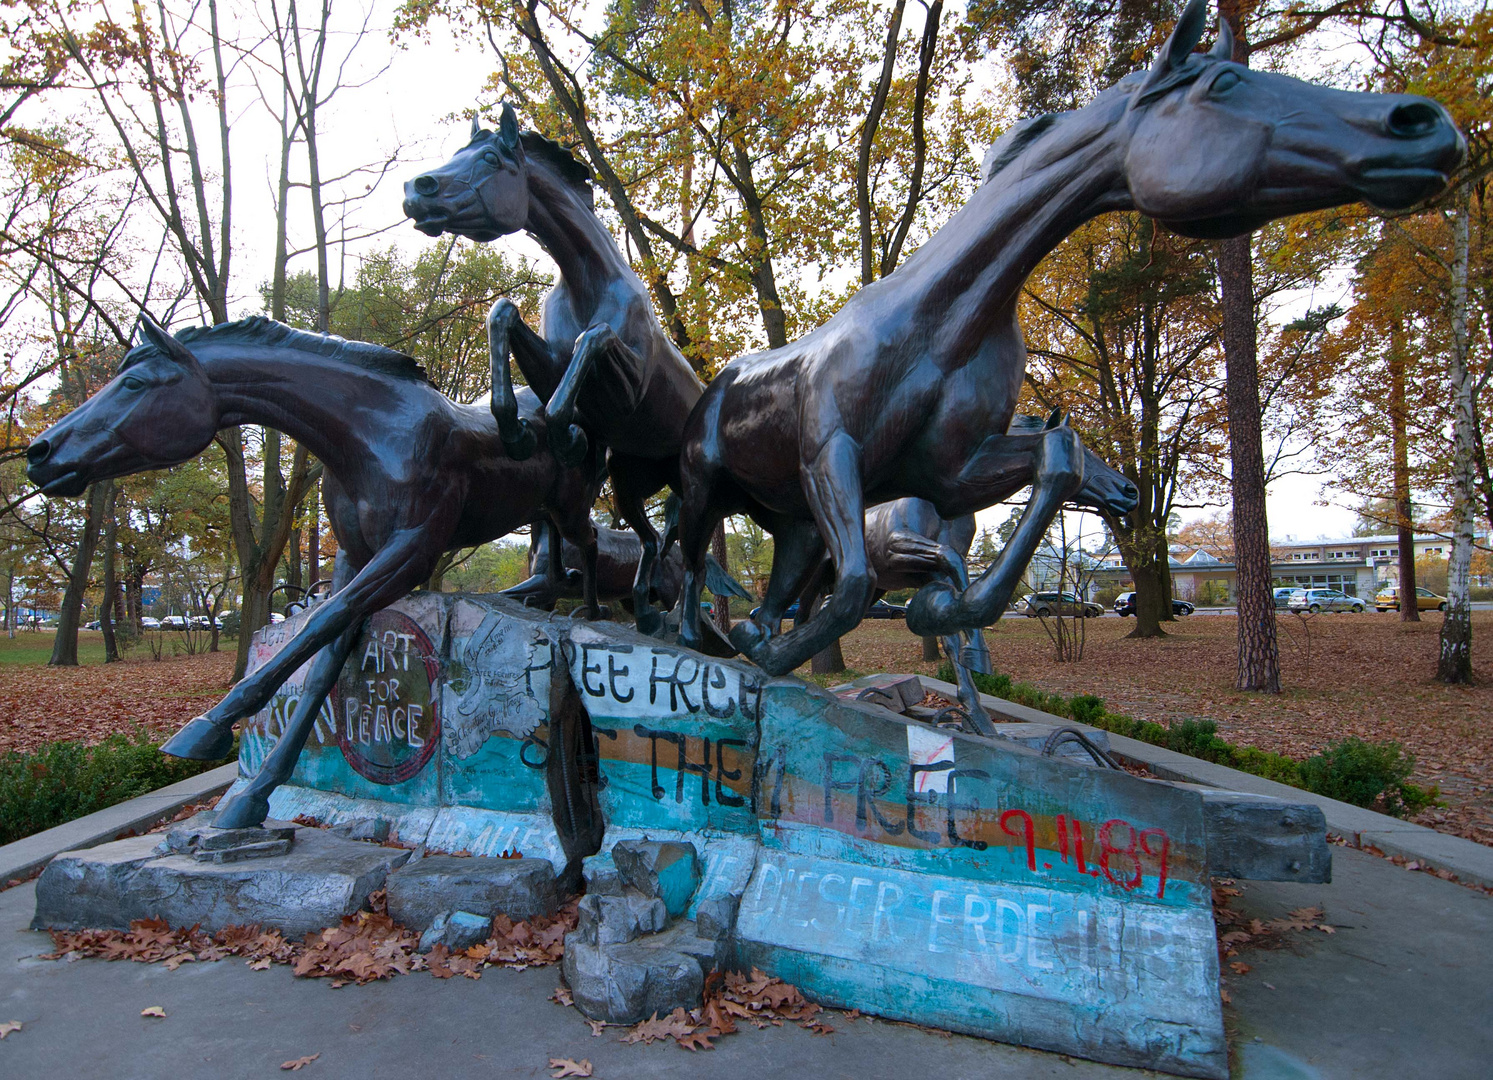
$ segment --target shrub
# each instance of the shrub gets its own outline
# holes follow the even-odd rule
[[[1248,746],[1237,746],[1218,736],[1216,722],[1205,718],[1187,718],[1168,726],[1107,711],[1102,699],[1094,695],[1079,695],[1069,699],[1023,683],[1013,683],[1008,675],[971,675],[979,691],[1097,728],[1356,805],[1377,806],[1396,816],[1412,815],[1439,802],[1439,788],[1423,788],[1407,781],[1415,762],[1397,742],[1371,743],[1353,737],[1328,746],[1322,753],[1300,762],[1280,754]],[[945,662],[939,667],[938,678],[955,682],[952,666]]]
[[[1439,792],[1438,788],[1425,789],[1407,782],[1415,764],[1413,756],[1406,754],[1398,742],[1371,743],[1355,737],[1350,737],[1330,745],[1322,752],[1300,763],[1302,786],[1319,794],[1363,807],[1379,805],[1388,812],[1399,816],[1414,813],[1436,803]]]
[[[6,844],[186,778],[222,763],[188,761],[160,754],[159,744],[142,730],[131,737],[118,733],[93,746],[71,741],[48,743],[30,752],[9,751],[0,757],[0,844]]]

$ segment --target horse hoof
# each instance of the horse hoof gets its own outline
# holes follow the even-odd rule
[[[566,467],[577,467],[585,460],[588,447],[588,440],[583,430],[576,425],[572,424],[555,432],[551,439],[551,447],[557,459]]]
[[[908,631],[919,636],[944,636],[958,632],[963,628],[953,625],[960,594],[942,582],[935,582],[922,587],[907,604],[906,624]]]
[[[233,741],[231,727],[221,727],[200,715],[188,723],[161,747],[162,753],[190,760],[209,761],[220,760],[229,756],[232,751]]]
[[[647,636],[658,636],[663,629],[664,621],[662,614],[658,611],[650,608],[646,609],[640,609],[635,607],[635,616],[636,628],[638,632]]]
[[[520,461],[528,459],[537,451],[538,439],[536,434],[527,420],[519,418],[519,434],[511,442],[505,435],[502,439],[506,454],[511,460]]]
[[[768,641],[768,635],[764,629],[752,619],[745,619],[732,626],[727,636],[730,642],[740,653],[757,662],[757,653],[765,647]]]
[[[590,621],[608,621],[612,619],[612,615],[610,607],[606,604],[598,603],[595,607],[586,609],[586,618]]]
[[[223,802],[218,809],[213,821],[213,827],[221,829],[237,829],[259,827],[269,815],[269,803],[267,797],[251,794],[247,790]]]

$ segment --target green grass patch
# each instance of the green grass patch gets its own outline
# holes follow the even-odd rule
[[[1415,761],[1398,742],[1371,743],[1353,736],[1332,744],[1315,756],[1300,761],[1277,753],[1231,743],[1218,735],[1215,721],[1204,718],[1185,718],[1168,726],[1109,711],[1102,698],[1089,694],[1070,698],[1011,680],[1009,676],[972,673],[976,687],[982,692],[1110,732],[1363,807],[1378,809],[1396,816],[1407,816],[1439,803],[1439,787],[1424,788],[1408,781]],[[946,660],[939,668],[938,678],[954,683],[953,668]]]
[[[0,631],[0,664],[33,664],[44,665],[50,660],[56,632],[52,630],[35,631],[18,630],[14,638]],[[101,631],[80,631],[78,637],[78,658],[80,664],[103,664],[105,655],[103,637]]]
[[[219,766],[225,762],[189,761],[161,754],[158,742],[141,730],[130,736],[116,734],[93,746],[71,741],[49,743],[29,752],[9,751],[0,756],[0,844],[6,844]]]

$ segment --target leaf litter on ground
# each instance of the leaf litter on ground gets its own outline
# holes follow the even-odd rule
[[[759,1029],[791,1022],[816,1034],[827,1035],[835,1030],[822,1019],[823,1007],[806,1000],[796,988],[753,967],[749,975],[738,972],[713,972],[706,980],[701,1008],[688,1011],[680,1007],[661,1019],[657,1014],[635,1026],[620,1038],[622,1042],[647,1045],[672,1038],[680,1047],[693,1051],[714,1049],[712,1040],[739,1031],[738,1019]],[[593,1022],[593,1033],[599,1035],[600,1027]]]
[[[593,1067],[589,1059],[583,1059],[579,1061],[563,1058],[550,1058],[548,1068],[557,1070],[551,1074],[556,1080],[566,1077],[591,1077],[593,1073]]]

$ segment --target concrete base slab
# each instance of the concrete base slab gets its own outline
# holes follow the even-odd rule
[[[189,855],[158,854],[159,836],[137,837],[55,857],[37,881],[37,908],[32,924],[35,929],[127,928],[134,919],[161,918],[174,928],[198,925],[212,933],[231,925],[254,923],[294,938],[333,925],[364,906],[372,892],[382,887],[390,872],[404,863],[410,852],[339,839],[317,829],[303,829],[289,854],[226,864],[202,862]]]
[[[427,856],[392,873],[386,882],[388,913],[396,922],[416,931],[425,931],[442,913],[458,910],[489,918],[501,913],[517,920],[552,914],[558,906],[553,868],[547,860],[443,856]]]

